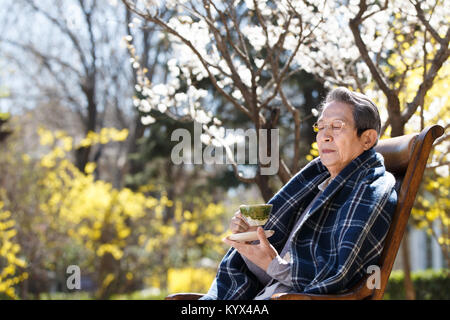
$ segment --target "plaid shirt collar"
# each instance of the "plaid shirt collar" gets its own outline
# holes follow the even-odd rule
[[[318,186],[319,190],[323,192],[330,183],[332,179],[333,178],[329,177],[320,184]]]

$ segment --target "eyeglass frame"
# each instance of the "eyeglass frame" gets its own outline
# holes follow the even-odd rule
[[[324,128],[323,129],[319,129],[318,126],[318,122],[315,122],[312,127],[313,127],[313,131],[316,133],[318,133],[322,130],[326,129],[328,127],[335,133],[339,133],[344,128],[347,123],[345,121],[338,119],[332,120],[330,124],[324,124]],[[335,122],[338,121],[342,123],[342,124],[343,125],[338,128],[333,128],[333,122]]]

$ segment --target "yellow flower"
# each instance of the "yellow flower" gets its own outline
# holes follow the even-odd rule
[[[114,274],[110,273],[105,277],[104,281],[103,279],[102,287],[104,288],[108,287],[110,284],[115,278]]]
[[[190,211],[186,210],[185,210],[183,215],[185,220],[190,220],[192,217],[192,213]]]
[[[41,159],[41,166],[45,168],[50,168],[54,167],[56,163],[55,162],[52,155],[50,154],[46,155]]]
[[[50,145],[54,143],[54,138],[51,132],[52,131],[47,130],[43,128],[39,128],[38,131],[38,133],[40,137],[40,144],[43,145]]]
[[[63,147],[64,151],[70,151],[72,150],[73,138],[71,137],[65,137],[62,139]]]
[[[90,163],[87,163],[84,170],[86,174],[91,174],[95,171],[96,167],[96,163],[92,162],[88,162]]]
[[[215,276],[215,270],[208,269],[204,268],[184,268],[182,269],[169,269],[167,276],[168,288],[169,292],[206,292],[208,289]]]
[[[93,141],[89,138],[85,138],[80,142],[79,147],[87,147],[92,145],[93,143]]]
[[[131,231],[129,228],[125,228],[121,230],[118,233],[118,237],[121,239],[127,238],[130,235]]]
[[[127,129],[123,129],[119,131],[114,129],[112,136],[112,140],[117,141],[123,141],[127,139],[129,133]]]

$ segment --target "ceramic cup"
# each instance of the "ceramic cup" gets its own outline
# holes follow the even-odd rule
[[[242,215],[250,226],[262,226],[267,222],[273,206],[272,204],[257,204],[255,205],[241,205],[239,209]]]

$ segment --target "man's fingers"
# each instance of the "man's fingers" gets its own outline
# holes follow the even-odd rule
[[[247,231],[249,229],[249,225],[248,224],[239,212],[237,212],[233,218],[231,220],[231,224],[230,228],[233,234],[234,233],[238,233]]]
[[[237,233],[246,231],[248,227],[239,219],[237,218],[233,218],[232,221],[231,228],[230,228],[233,233]]]
[[[239,252],[242,247],[242,244],[236,241],[233,241],[231,240],[227,237],[225,237],[222,241],[227,244],[234,248]]]
[[[270,244],[264,232],[264,229],[262,227],[258,227],[257,232],[258,239],[259,239],[261,244],[270,245]]]
[[[235,215],[235,217],[242,221],[246,226],[250,226],[249,225],[247,221],[243,215],[239,212],[238,211]]]

